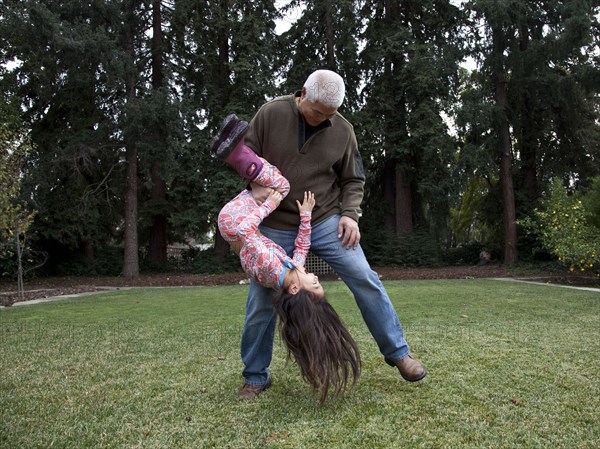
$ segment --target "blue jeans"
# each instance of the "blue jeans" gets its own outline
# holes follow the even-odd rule
[[[409,348],[403,336],[403,330],[396,312],[377,274],[370,267],[360,246],[356,250],[344,248],[341,244],[341,239],[337,237],[337,232],[340,215],[335,215],[313,226],[311,236],[311,251],[330,265],[333,270],[339,275],[352,292],[366,324],[384,356],[392,360],[404,359],[409,353]],[[241,342],[241,355],[245,368],[242,373],[247,384],[263,385],[269,378],[268,368],[272,358],[274,335],[277,317],[272,304],[273,291],[251,281],[246,307],[246,317]],[[261,232],[281,246],[290,256],[293,251],[297,232],[274,229],[260,226]]]

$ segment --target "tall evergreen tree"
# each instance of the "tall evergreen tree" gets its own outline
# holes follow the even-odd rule
[[[176,0],[175,5],[173,23],[174,44],[176,48],[174,75],[179,82],[188,144],[178,160],[181,168],[175,179],[176,193],[186,200],[185,206],[175,213],[174,220],[189,235],[200,237],[208,232],[214,234],[215,250],[221,260],[230,249],[216,230],[216,217],[225,199],[231,198],[243,187],[243,183],[228,167],[208,154],[209,140],[227,114],[235,113],[242,119],[250,120],[257,109],[267,98],[273,96],[275,81],[273,70],[273,58],[276,39],[275,31],[275,19],[279,17],[274,1],[263,0],[254,2],[223,0],[208,3],[186,0]]]
[[[516,143],[519,154],[517,185],[522,186],[525,193],[520,198],[519,208],[525,213],[536,206],[540,190],[545,188],[552,177],[564,178],[566,182],[586,184],[600,169],[598,160],[599,142],[598,112],[595,106],[599,90],[597,81],[600,76],[600,69],[592,58],[599,39],[598,22],[600,7],[597,2],[577,0],[568,1],[546,0],[535,5],[527,4],[528,8],[517,19],[518,48],[511,51],[512,74],[509,89]]]
[[[371,200],[367,204],[378,205],[367,213],[379,217],[386,231],[400,236],[412,232],[415,226],[431,227],[436,230],[444,229],[447,218],[449,185],[448,167],[451,162],[455,144],[442,117],[443,112],[449,114],[458,83],[458,65],[462,58],[460,37],[458,33],[461,16],[460,11],[448,1],[385,1],[365,1],[362,10],[366,21],[365,46],[361,54],[365,86],[363,93],[365,100],[364,119],[361,123],[367,158],[372,172],[368,190]]]
[[[127,101],[126,128],[130,134],[126,148],[137,155],[128,159],[128,166],[133,177],[132,163],[138,164],[137,176],[141,181],[138,189],[140,241],[147,242],[147,262],[156,267],[164,267],[167,261],[167,245],[169,241],[169,221],[178,204],[169,192],[177,170],[175,161],[181,145],[181,125],[179,113],[179,100],[170,62],[173,58],[170,34],[165,32],[171,28],[171,2],[155,0],[134,0],[123,5],[128,19],[124,22],[129,42],[126,47],[132,70],[126,79]],[[133,193],[129,192],[128,196],[133,198]],[[131,181],[127,186],[134,187]],[[126,212],[132,212],[130,207]]]
[[[166,205],[167,199],[167,185],[164,177],[162,160],[159,155],[166,152],[166,138],[163,127],[154,127],[151,132],[154,145],[163,149],[157,153],[150,163],[150,180],[152,184],[150,191],[151,202],[155,209],[151,215],[151,224],[148,249],[148,260],[154,264],[163,265],[167,263],[167,213],[159,207],[159,203]],[[160,95],[161,90],[165,87],[165,69],[164,64],[165,54],[163,31],[163,9],[161,0],[152,0],[152,14],[151,65],[151,83],[153,96]]]
[[[133,106],[136,100],[137,94],[138,72],[136,68],[136,38],[140,26],[137,21],[136,11],[139,6],[137,0],[129,0],[123,4],[123,23],[120,42],[123,48],[125,96],[125,106],[121,112],[121,123],[123,131],[125,152],[125,166],[124,170],[125,186],[123,195],[124,211],[124,221],[123,240],[124,250],[122,275],[128,279],[138,278],[140,269],[139,258],[139,247],[138,224],[139,215],[138,196],[138,154],[137,141],[141,133],[136,129],[134,118],[135,114]]]
[[[597,159],[597,113],[592,105],[597,91],[591,88],[590,80],[597,76],[598,70],[593,64],[589,52],[581,51],[593,43],[592,23],[597,20],[591,2],[581,1],[504,2],[487,0],[467,2],[466,6],[473,12],[473,30],[483,31],[475,34],[475,57],[481,62],[480,83],[479,117],[469,113],[475,103],[465,102],[463,107],[462,132],[468,139],[460,155],[481,162],[484,158],[468,156],[470,149],[479,153],[483,142],[491,149],[488,155],[499,171],[488,173],[500,180],[504,227],[504,258],[506,263],[515,263],[517,259],[517,231],[515,219],[520,215],[532,210],[543,187],[552,176],[563,177],[570,182],[588,178],[598,170]],[[488,128],[473,125],[488,116]],[[485,110],[486,99],[496,106]],[[515,194],[513,184],[519,189]]]
[[[497,118],[495,126],[498,140],[498,151],[500,159],[500,180],[503,208],[504,238],[504,262],[508,265],[513,265],[518,261],[517,244],[516,213],[512,167],[513,165],[512,143],[510,130],[508,97],[507,88],[507,70],[504,56],[508,45],[505,27],[501,19],[497,21],[488,14],[492,38],[492,48],[490,58],[492,85],[497,111]]]
[[[88,8],[78,2],[59,3],[26,1],[7,1],[2,3],[2,34],[7,44],[9,59],[16,58],[22,62],[19,72],[19,94],[25,111],[24,116],[30,126],[32,140],[36,148],[29,159],[24,189],[40,212],[35,225],[41,235],[49,241],[82,251],[89,263],[93,262],[95,250],[110,241],[114,229],[118,184],[113,176],[119,166],[119,156],[114,150],[115,118],[112,100],[114,93],[104,85],[104,80],[114,75],[110,71],[116,66],[113,49],[114,11],[109,3],[97,2]]]

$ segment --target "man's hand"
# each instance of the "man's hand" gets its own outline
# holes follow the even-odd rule
[[[304,192],[304,198],[303,203],[300,203],[300,201],[296,200],[299,210],[300,213],[304,211],[308,211],[311,212],[315,206],[315,202],[314,193],[313,193],[309,191],[308,192]]]
[[[269,195],[274,189],[267,187],[261,185],[251,181],[250,185],[252,194],[254,199],[258,205],[262,205]]]
[[[339,222],[338,229],[338,238],[342,238],[342,246],[345,246],[347,250],[351,248],[356,249],[360,241],[361,236],[360,234],[359,227],[357,222],[351,218],[346,216],[342,216]]]

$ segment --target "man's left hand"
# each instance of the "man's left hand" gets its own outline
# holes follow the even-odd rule
[[[361,237],[358,224],[355,220],[347,216],[341,216],[338,227],[338,238],[342,238],[342,246],[345,246],[347,250],[351,248],[356,249],[360,241]]]

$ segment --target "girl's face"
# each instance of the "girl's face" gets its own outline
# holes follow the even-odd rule
[[[304,267],[297,266],[294,271],[296,272],[298,278],[297,280],[299,288],[309,291],[313,294],[316,299],[320,300],[324,298],[325,293],[323,288],[319,281],[318,277],[312,273],[307,273]]]

